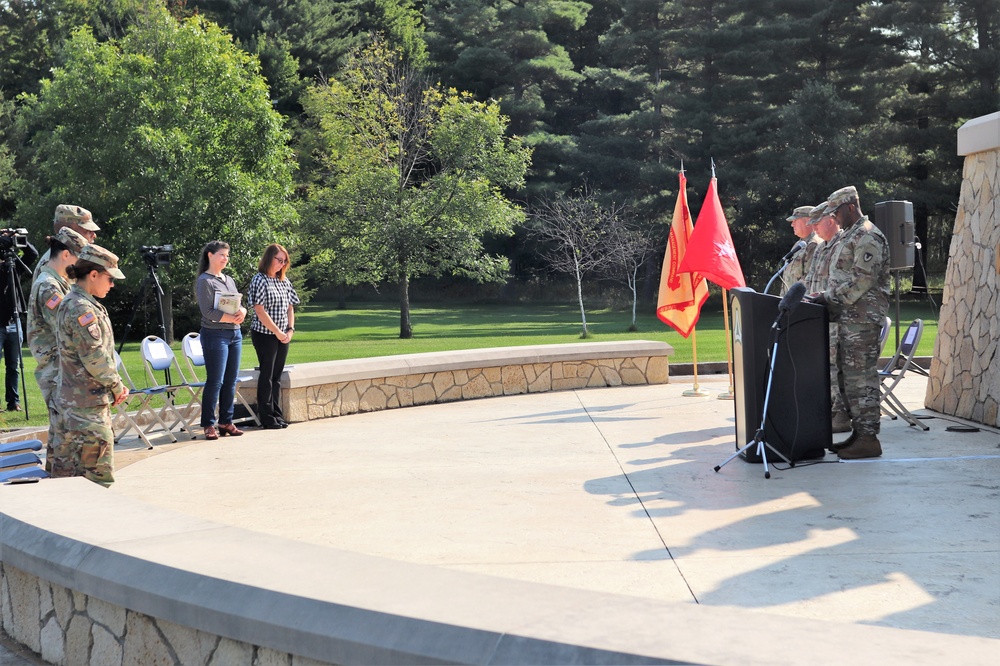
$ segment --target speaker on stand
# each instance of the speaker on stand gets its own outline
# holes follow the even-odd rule
[[[899,348],[900,334],[900,314],[899,287],[900,271],[912,269],[914,265],[915,243],[913,206],[911,201],[892,201],[876,202],[871,221],[887,237],[889,250],[889,269],[893,277],[895,297],[895,326],[896,348]]]

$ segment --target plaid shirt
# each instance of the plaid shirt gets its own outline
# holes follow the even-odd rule
[[[290,305],[300,304],[300,300],[289,279],[279,280],[259,272],[252,277],[247,293],[247,299],[248,307],[254,314],[250,327],[252,331],[273,335],[261,322],[253,309],[255,305],[261,305],[280,330],[284,331],[289,326],[288,311]]]

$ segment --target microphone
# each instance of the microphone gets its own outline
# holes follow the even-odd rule
[[[803,240],[798,240],[800,241],[796,242],[786,255],[782,258],[782,263],[788,262],[798,251],[806,247],[807,243]]]
[[[806,288],[804,282],[795,282],[788,290],[781,300],[778,307],[779,313],[792,312],[801,302],[805,294]]]

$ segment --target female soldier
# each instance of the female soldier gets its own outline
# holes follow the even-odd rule
[[[51,473],[51,465],[58,438],[62,430],[59,413],[56,408],[56,390],[58,381],[59,359],[56,330],[57,308],[71,287],[66,272],[67,267],[75,263],[82,248],[89,243],[82,235],[67,226],[48,239],[50,257],[32,285],[27,314],[27,337],[30,350],[37,363],[35,375],[48,410],[49,424],[46,463],[46,470]]]
[[[113,434],[110,407],[124,401],[129,394],[116,369],[113,333],[107,311],[96,299],[105,297],[117,279],[124,279],[124,275],[118,268],[118,257],[103,247],[91,244],[82,249],[78,261],[67,269],[67,277],[77,280],[58,308],[57,325],[60,360],[57,406],[61,414],[64,428],[52,465],[52,476],[83,476],[106,487],[113,483]]]

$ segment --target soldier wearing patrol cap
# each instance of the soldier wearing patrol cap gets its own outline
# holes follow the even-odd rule
[[[49,425],[46,464],[47,471],[51,471],[53,453],[62,430],[60,416],[56,406],[55,398],[59,367],[59,357],[56,333],[56,315],[58,306],[71,287],[66,271],[67,267],[75,263],[83,247],[88,244],[87,239],[68,226],[48,238],[50,258],[32,285],[27,312],[27,338],[30,350],[36,361],[35,377],[49,412]]]
[[[829,280],[829,266],[832,253],[841,240],[843,233],[834,216],[826,213],[827,202],[823,201],[810,212],[809,224],[824,242],[814,256],[805,281],[808,293],[821,292],[827,288]],[[852,425],[838,381],[837,353],[838,325],[832,321],[829,325],[829,343],[831,386],[832,432],[838,434],[852,431]]]
[[[845,459],[879,457],[882,451],[878,436],[880,429],[880,386],[877,373],[880,328],[888,310],[889,282],[888,260],[889,256],[887,239],[861,211],[856,187],[849,186],[837,190],[829,196],[824,212],[833,215],[843,230],[842,238],[831,253],[829,263],[829,279],[826,288],[811,295],[809,299],[827,305],[831,318],[837,325],[837,362],[839,381],[852,422],[853,431],[849,439],[835,446],[839,457]]]
[[[812,259],[822,241],[807,224],[813,206],[798,206],[786,220],[791,223],[793,233],[800,239],[806,242],[806,246],[795,253],[788,262],[782,273],[782,285],[781,294],[785,293],[794,283],[803,279],[806,275]]]
[[[53,234],[57,234],[63,227],[68,227],[84,237],[88,243],[93,243],[100,228],[95,222],[90,211],[80,206],[64,204],[56,206],[53,222]],[[47,252],[40,258],[33,271],[32,282],[36,280],[43,265],[49,260],[50,254]]]
[[[96,300],[107,295],[116,280],[124,279],[124,275],[118,268],[118,257],[104,248],[91,244],[82,248],[77,262],[66,270],[68,277],[76,281],[57,309],[57,324],[59,351],[59,374],[57,392],[57,408],[61,415],[63,430],[58,440],[58,449],[53,452],[52,476],[83,476],[106,487],[113,483],[113,433],[110,408],[124,401],[129,393],[116,369],[113,333],[106,309]]]

